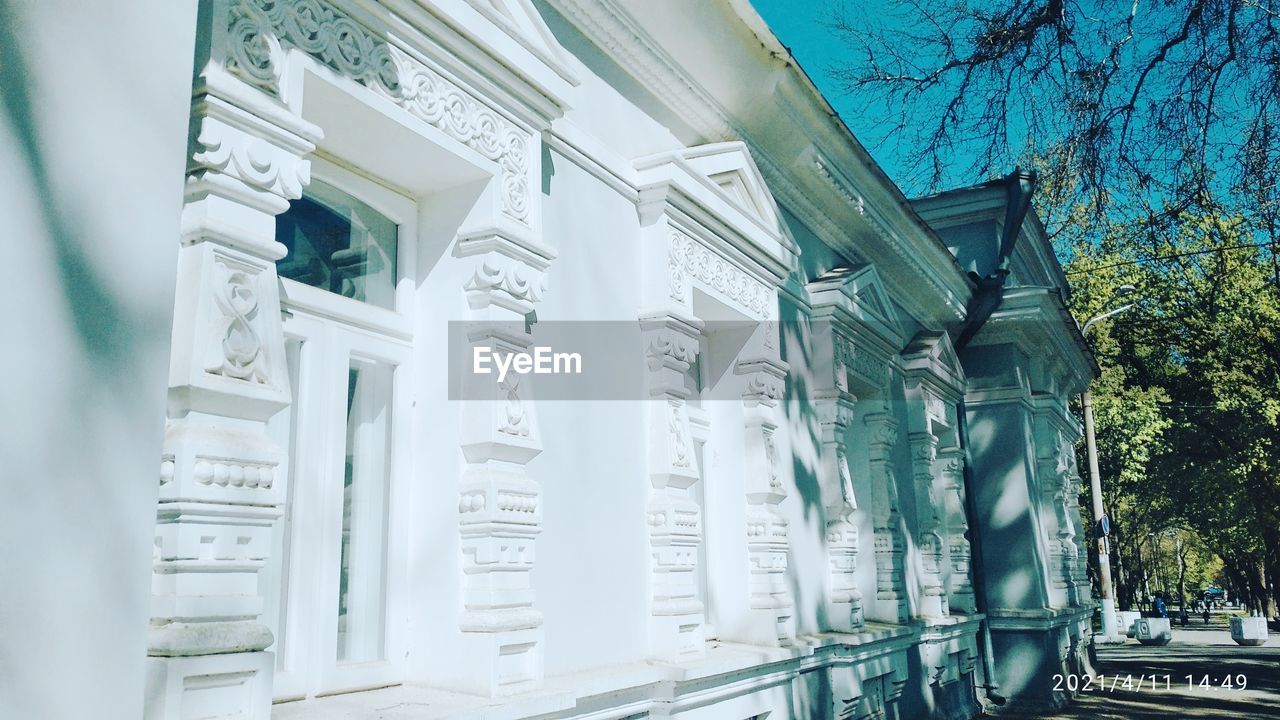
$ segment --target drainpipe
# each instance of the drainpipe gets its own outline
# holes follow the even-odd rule
[[[972,339],[1002,302],[1004,284],[1010,272],[1011,257],[1024,220],[1028,212],[1037,180],[1037,171],[1023,171],[1018,167],[1005,178],[1008,201],[1000,248],[996,263],[991,273],[984,278],[971,271],[969,276],[977,286],[968,307],[965,323],[954,345],[957,351],[962,350]]]
[[[966,347],[1002,302],[1004,285],[1010,271],[1011,257],[1031,202],[1037,179],[1037,173],[1016,168],[1005,178],[1008,201],[1000,248],[995,267],[989,275],[982,277],[973,272],[968,273],[977,286],[969,304],[965,323],[954,344],[957,353]],[[997,705],[1004,705],[1006,700],[999,692],[989,621],[981,537],[975,502],[973,460],[968,436],[966,403],[962,397],[958,405],[958,433],[964,461],[962,475],[966,498],[964,507],[969,530],[976,611],[984,616],[978,628],[981,636],[986,698]]]

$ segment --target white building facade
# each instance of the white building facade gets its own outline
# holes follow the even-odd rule
[[[1063,301],[1067,286],[1034,211],[1017,212],[1013,180],[907,201],[853,137],[745,0],[652,3],[611,0],[201,0],[196,19],[187,166],[177,252],[175,296],[154,532],[143,698],[144,718],[969,718],[994,694],[1020,705],[1059,705],[1051,674],[1085,668],[1092,620],[1073,447],[1081,431],[1067,406],[1096,370]],[[450,370],[450,353],[531,351],[557,322],[634,328],[638,344],[608,361],[634,368],[635,395],[541,399],[519,375],[498,383]],[[974,299],[999,266],[1007,274],[989,318]]]

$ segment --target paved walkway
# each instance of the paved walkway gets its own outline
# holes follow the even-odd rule
[[[1131,639],[1122,645],[1099,645],[1097,670],[1102,679],[1058,715],[999,715],[1003,718],[1037,718],[1041,720],[1166,720],[1183,718],[1201,720],[1259,720],[1280,717],[1280,638],[1273,634],[1266,646],[1240,647],[1231,640],[1225,616],[1214,616],[1207,627],[1197,615],[1186,629],[1175,625],[1172,644],[1162,647],[1144,646]],[[1131,676],[1133,681],[1126,688],[1125,679]],[[1138,686],[1140,676],[1146,679]]]

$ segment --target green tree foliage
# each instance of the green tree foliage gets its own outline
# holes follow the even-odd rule
[[[1139,306],[1091,329],[1102,373],[1094,386],[1100,456],[1122,604],[1150,591],[1154,572],[1158,589],[1170,589],[1170,571],[1185,581],[1221,571],[1228,585],[1274,616],[1280,561],[1280,224],[1280,8],[1274,0],[1169,0],[1155,3],[1042,0],[893,0],[875,4],[835,0],[830,25],[853,51],[853,62],[829,69],[836,82],[867,105],[868,140],[903,163],[909,193],[960,185],[1000,174],[1016,162],[1038,168],[1043,181],[1036,204],[1069,271],[1076,317],[1083,320],[1125,302],[1116,291],[1132,284]]]
[[[1208,203],[1193,212],[1179,213],[1171,233],[1161,224],[1128,223],[1114,228],[1099,241],[1077,238],[1067,269],[1074,285],[1073,310],[1083,320],[1116,305],[1118,287],[1134,285],[1135,309],[1099,323],[1089,335],[1103,371],[1093,388],[1104,501],[1116,527],[1113,543],[1122,606],[1154,590],[1148,578],[1156,571],[1158,589],[1173,590],[1179,576],[1200,582],[1221,557],[1227,581],[1257,609],[1276,613],[1277,546],[1280,542],[1280,286],[1273,257],[1256,246],[1261,229]]]

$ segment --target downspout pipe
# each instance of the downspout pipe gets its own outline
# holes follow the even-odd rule
[[[968,305],[965,323],[954,344],[956,350],[960,351],[968,344],[1002,302],[1004,284],[1010,272],[1011,258],[1023,224],[1030,207],[1038,176],[1035,170],[1027,171],[1016,168],[1005,178],[1007,197],[1007,208],[998,255],[992,271],[984,278],[971,271],[969,276],[977,286]]]
[[[968,344],[1002,303],[1004,286],[1010,271],[1012,254],[1031,203],[1037,180],[1037,173],[1016,168],[1006,177],[1007,207],[998,256],[993,270],[984,278],[971,271],[970,276],[977,286],[969,304],[965,323],[954,344],[957,353]],[[974,488],[975,472],[968,433],[966,404],[963,398],[959,401],[957,425],[963,460],[963,483],[965,490],[965,510],[971,548],[975,610],[984,616],[979,626],[985,682],[983,686],[988,700],[997,705],[1004,705],[1006,700],[999,692],[988,614],[985,571]]]

